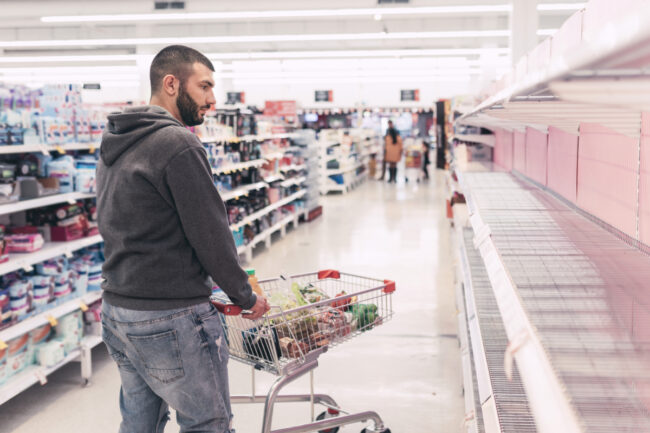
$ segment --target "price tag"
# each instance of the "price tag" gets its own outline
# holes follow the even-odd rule
[[[90,154],[94,154],[96,150],[95,146],[91,144],[89,148],[89,152]]]
[[[34,373],[39,382],[42,386],[46,384],[47,384],[47,378],[43,370],[41,369],[37,369]]]
[[[44,146],[42,147],[41,148],[41,153],[46,156],[49,156],[49,150]]]
[[[235,198],[233,199],[238,200],[239,198],[239,196],[235,196]]]
[[[80,301],[80,308],[82,312],[87,312],[89,308],[88,307],[84,302]]]
[[[64,252],[66,253],[64,254],[66,258],[70,259],[74,257],[73,253],[70,251],[66,251],[68,252]]]
[[[0,340],[0,350],[4,350],[8,348],[8,345],[2,340]]]
[[[47,318],[48,321],[52,327],[56,327],[58,324],[58,322],[56,318],[51,315],[47,316]]]
[[[33,271],[33,267],[31,265],[27,265],[22,268],[25,272],[29,272],[28,273]]]
[[[63,155],[67,153],[66,152],[59,144],[59,146],[55,146],[57,147],[55,148],[57,152]]]
[[[76,203],[76,200],[72,199],[74,198],[69,198],[68,200],[68,204],[73,205],[77,204]]]

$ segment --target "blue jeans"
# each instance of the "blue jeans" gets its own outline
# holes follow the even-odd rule
[[[215,307],[208,303],[173,310],[153,311],[139,311],[115,307],[104,302],[102,314],[103,339],[111,356],[117,364],[121,377],[120,406],[122,417],[119,433],[162,433],[169,416],[168,406],[176,410],[181,433],[235,433],[230,428],[232,416],[231,412],[227,368],[229,354],[221,319]]]

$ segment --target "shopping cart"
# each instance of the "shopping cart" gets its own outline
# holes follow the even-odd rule
[[[332,270],[259,281],[259,284],[272,305],[271,310],[262,319],[255,321],[247,320],[240,316],[241,308],[213,300],[221,315],[228,343],[231,358],[252,366],[252,395],[231,396],[231,404],[265,403],[262,433],[296,433],[317,431],[335,433],[339,426],[372,420],[375,428],[364,428],[361,433],[390,433],[377,413],[373,411],[349,413],[340,408],[333,398],[324,394],[314,394],[313,381],[313,371],[318,365],[318,358],[330,348],[381,325],[392,317],[392,294],[395,290],[395,283],[388,280],[380,280],[348,274]],[[274,404],[285,402],[311,402],[311,423],[271,431]],[[279,395],[282,387],[310,372],[310,394],[298,395]],[[279,376],[266,396],[255,395],[255,370],[262,370]],[[314,419],[314,404],[320,404],[327,409]]]
[[[420,144],[416,145],[412,145],[407,147],[405,152],[406,156],[405,161],[406,176],[407,180],[414,179],[419,183],[423,174],[422,168],[423,164],[423,154],[421,150],[422,146],[421,141],[418,140]]]

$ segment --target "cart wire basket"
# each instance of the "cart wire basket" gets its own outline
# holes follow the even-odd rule
[[[340,408],[331,396],[313,393],[313,371],[318,365],[318,357],[329,349],[385,323],[393,317],[392,295],[396,288],[394,281],[377,279],[348,274],[334,270],[326,270],[318,272],[259,281],[259,285],[271,304],[271,310],[261,319],[254,321],[241,317],[242,308],[224,302],[225,298],[213,298],[213,303],[220,311],[231,358],[252,366],[252,394],[248,396],[231,396],[231,403],[265,403],[262,433],[293,433],[317,431],[335,433],[339,426],[370,420],[374,421],[374,428],[365,428],[363,432],[390,433],[377,413],[372,411],[351,414]],[[273,407],[276,402],[311,402],[311,423],[271,431]],[[306,373],[310,373],[311,393],[303,395],[277,395],[283,387]],[[279,376],[266,396],[255,395],[255,370],[261,370]],[[327,410],[314,419],[314,404],[322,404]]]

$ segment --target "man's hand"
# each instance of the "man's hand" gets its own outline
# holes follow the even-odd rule
[[[259,319],[261,317],[270,310],[270,306],[266,298],[257,294],[257,299],[255,305],[250,309],[250,313],[242,314],[242,317],[251,320]]]

